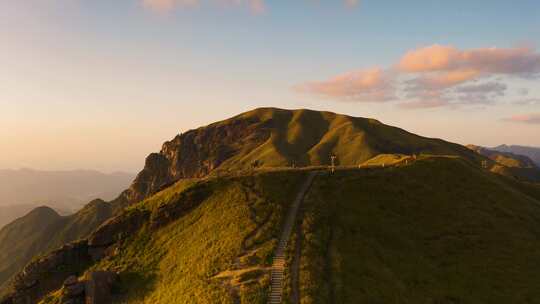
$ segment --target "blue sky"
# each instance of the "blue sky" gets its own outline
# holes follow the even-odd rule
[[[145,156],[177,133],[260,106],[325,109],[357,116],[372,117],[425,136],[438,137],[464,144],[471,143],[490,146],[504,143],[540,146],[540,89],[539,85],[540,4],[530,1],[361,1],[354,6],[343,1],[305,0],[294,1],[224,0],[195,0],[124,0],[120,1],[84,0],[29,0],[0,2],[0,65],[0,144],[5,151],[0,157],[0,168],[32,167],[42,169],[93,168],[106,171],[123,170],[135,171],[142,167]],[[446,65],[407,65],[406,53],[424,62],[438,53],[450,58]]]

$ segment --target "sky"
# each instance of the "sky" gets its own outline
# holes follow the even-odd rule
[[[160,150],[162,143],[179,133],[262,106],[326,110],[356,116],[373,118],[424,136],[442,138],[456,143],[489,146],[508,144],[540,146],[540,4],[534,0],[511,1],[489,0],[468,1],[302,0],[291,1],[247,0],[0,0],[0,168],[32,168],[46,170],[89,169],[136,172],[143,167],[146,154]]]

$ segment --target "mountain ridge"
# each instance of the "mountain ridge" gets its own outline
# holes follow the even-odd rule
[[[517,145],[507,145],[503,144],[492,148],[490,149],[502,152],[508,152],[512,153],[526,156],[533,160],[536,164],[536,165],[540,167],[540,147],[525,146]]]
[[[540,169],[533,160],[526,156],[517,154],[510,152],[503,152],[483,147],[472,145],[467,145],[468,148],[492,160],[495,164],[490,164],[490,170],[495,173],[520,179],[525,181],[540,182]]]

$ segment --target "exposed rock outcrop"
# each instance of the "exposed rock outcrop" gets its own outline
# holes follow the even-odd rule
[[[252,149],[260,145],[270,137],[271,131],[268,127],[268,122],[263,122],[253,117],[239,118],[217,123],[178,135],[172,140],[164,143],[160,152],[150,154],[146,159],[144,168],[138,175],[129,189],[124,192],[116,201],[118,205],[125,206],[141,200],[183,178],[200,177],[205,176],[239,151]]]
[[[88,274],[87,279],[85,282],[85,304],[102,304],[111,303],[112,298],[111,295],[111,290],[118,277],[116,273],[108,271],[96,271]]]
[[[45,294],[63,285],[67,278],[81,270],[92,261],[88,253],[88,248],[87,241],[79,241],[65,245],[61,248],[54,251],[44,257],[36,259],[30,263],[14,278],[13,285],[14,292],[1,302],[3,304],[9,303],[18,304],[30,304],[35,303]]]

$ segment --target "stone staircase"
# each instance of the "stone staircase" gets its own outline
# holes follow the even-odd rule
[[[296,221],[296,216],[301,203],[304,197],[318,172],[310,172],[307,179],[302,186],[295,199],[287,216],[281,237],[277,246],[273,260],[271,271],[271,286],[268,300],[268,304],[278,304],[282,303],[284,273],[286,265],[286,258],[285,253],[289,239]]]

